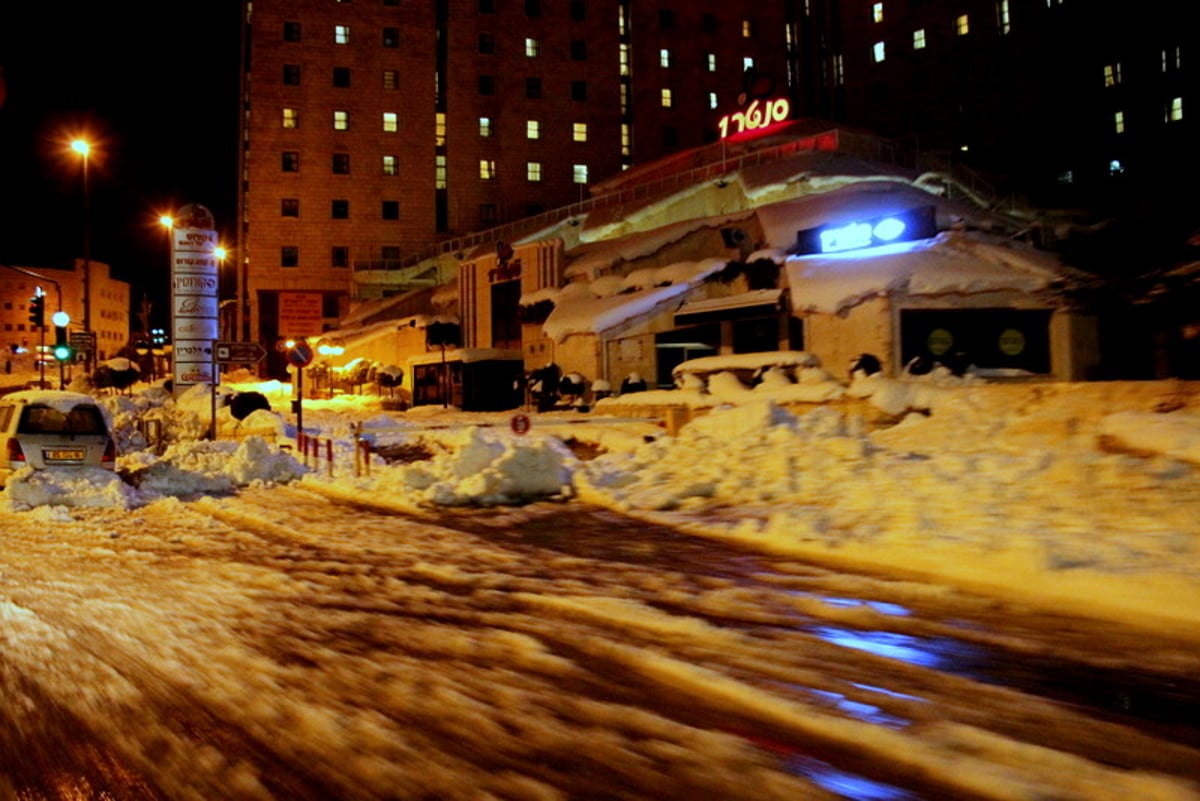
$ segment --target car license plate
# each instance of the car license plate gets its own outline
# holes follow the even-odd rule
[[[79,461],[83,460],[85,453],[84,449],[51,449],[42,451],[45,462]]]

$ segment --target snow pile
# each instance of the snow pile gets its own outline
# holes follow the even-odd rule
[[[15,511],[29,510],[38,507],[108,507],[127,508],[139,502],[137,490],[127,484],[113,471],[99,467],[79,468],[52,468],[37,470],[26,467],[9,476],[4,492],[9,508]]]
[[[260,437],[251,436],[239,441],[232,440],[202,441],[171,446],[161,457],[146,464],[131,477],[142,492],[157,496],[181,496],[230,492],[237,487],[247,486],[259,482],[285,483],[298,479],[308,471],[293,456],[268,443]]]
[[[572,479],[578,460],[558,438],[553,436],[518,436],[494,429],[468,426],[406,442],[433,451],[430,459],[387,465],[376,455],[368,473],[332,479],[315,472],[305,480],[316,489],[341,495],[371,498],[374,503],[402,509],[423,506],[506,505],[571,494]]]

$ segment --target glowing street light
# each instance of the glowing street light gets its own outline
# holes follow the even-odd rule
[[[83,308],[83,329],[85,333],[90,333],[90,248],[91,243],[89,185],[88,177],[91,146],[87,140],[82,138],[76,138],[70,144],[71,149],[81,156],[82,162],[84,228],[83,237],[83,261],[82,284]],[[92,355],[90,347],[85,360],[86,367],[90,369]]]

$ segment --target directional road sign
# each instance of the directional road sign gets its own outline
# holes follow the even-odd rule
[[[216,361],[226,363],[245,363],[258,362],[266,356],[266,351],[256,342],[219,341],[216,344]]]

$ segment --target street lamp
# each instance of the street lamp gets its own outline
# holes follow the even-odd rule
[[[87,140],[78,137],[70,143],[71,148],[82,157],[83,195],[84,226],[83,251],[82,293],[83,301],[83,329],[86,334],[90,334],[90,242],[91,238],[90,225],[90,208],[88,178],[88,169],[91,146]],[[89,346],[85,360],[85,367],[90,373],[92,354]]]

